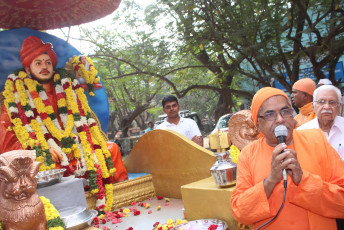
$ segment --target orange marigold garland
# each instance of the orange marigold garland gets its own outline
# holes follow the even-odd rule
[[[57,100],[58,113],[64,128],[60,126],[58,119],[42,85],[33,79],[22,70],[17,71],[9,76],[5,84],[5,89],[4,93],[5,101],[5,105],[12,124],[12,128],[24,149],[35,149],[38,161],[42,162],[41,171],[56,168],[48,148],[55,148],[63,157],[61,165],[68,168],[68,156],[72,153],[77,161],[77,170],[73,171],[76,176],[88,176],[92,193],[98,193],[101,186],[104,194],[104,182],[106,201],[105,210],[110,210],[113,198],[109,191],[114,188],[110,182],[109,177],[115,172],[110,153],[107,149],[107,145],[100,133],[99,129],[91,115],[91,111],[88,105],[87,99],[77,80],[72,74],[63,69],[57,69],[53,76]],[[104,181],[97,179],[98,174]],[[104,200],[100,203],[104,204]]]

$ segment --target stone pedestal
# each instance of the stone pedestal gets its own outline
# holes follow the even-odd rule
[[[185,210],[185,214],[188,221],[200,219],[217,219],[222,220],[226,222],[229,230],[237,229],[237,223],[232,215],[231,206],[231,195],[233,190],[235,186],[227,188],[219,188],[215,183],[213,176],[208,178],[204,179],[185,185],[181,187],[182,198]]]

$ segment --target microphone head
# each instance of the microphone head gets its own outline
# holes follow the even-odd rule
[[[274,131],[276,137],[284,136],[285,138],[288,134],[288,131],[286,127],[287,126],[281,125],[280,125],[276,127]]]

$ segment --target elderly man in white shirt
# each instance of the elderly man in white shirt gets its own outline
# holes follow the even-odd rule
[[[314,91],[313,98],[313,109],[317,117],[310,121],[296,128],[300,130],[305,129],[320,128],[324,133],[332,147],[336,150],[343,161],[344,161],[344,118],[339,116],[338,116],[340,109],[342,96],[340,90],[336,87],[332,85],[323,85],[318,88]]]
[[[167,129],[175,131],[187,137],[188,138],[201,146],[203,146],[203,140],[202,135],[195,121],[189,118],[186,118],[180,117],[179,112],[180,106],[176,97],[171,95],[170,95],[163,97],[162,103],[163,107],[163,111],[167,116],[163,123],[159,124],[156,128],[157,129]]]

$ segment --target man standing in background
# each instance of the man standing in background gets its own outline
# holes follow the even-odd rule
[[[163,123],[159,124],[156,128],[157,129],[167,129],[175,131],[187,137],[188,138],[201,146],[203,146],[203,138],[201,133],[195,121],[189,118],[186,118],[180,117],[179,112],[180,106],[176,97],[172,95],[169,95],[164,97],[162,101],[163,111],[167,116]]]
[[[316,88],[316,84],[312,79],[308,78],[303,78],[305,79],[301,79],[294,83],[292,90],[291,99],[294,105],[295,106],[300,110],[299,114],[294,117],[294,119],[299,123],[297,124],[301,125],[315,118],[316,116],[314,112],[313,111],[313,104],[312,106],[313,98],[313,93]]]
[[[340,90],[336,87],[332,85],[322,85],[314,91],[314,111],[316,114],[316,118],[304,124],[297,128],[298,130],[320,128],[324,133],[332,147],[337,151],[343,161],[344,159],[344,118],[339,116],[338,117],[341,104],[341,94]]]
[[[149,128],[145,129],[145,133],[146,133],[153,130],[154,125],[152,121],[149,121],[148,123],[148,127]]]

